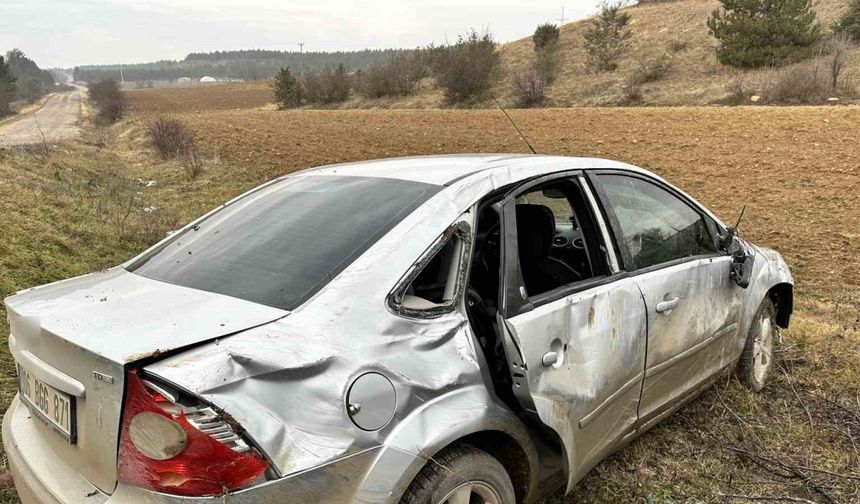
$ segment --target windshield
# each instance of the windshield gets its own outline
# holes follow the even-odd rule
[[[320,289],[405,217],[441,188],[434,185],[384,178],[337,176],[304,176],[287,179],[252,193],[217,212],[129,266],[128,270],[143,276],[170,283],[231,296],[287,310],[296,308]]]

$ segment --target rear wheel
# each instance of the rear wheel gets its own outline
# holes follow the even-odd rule
[[[429,461],[412,483],[401,500],[401,504],[515,504],[515,494],[510,478],[505,469],[499,461],[484,451],[464,444],[456,444]]]
[[[752,322],[744,349],[739,362],[738,372],[742,383],[757,393],[763,389],[773,367],[774,348],[778,337],[778,327],[776,323],[776,310],[772,300],[768,298],[761,305]]]

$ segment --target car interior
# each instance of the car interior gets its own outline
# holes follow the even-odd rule
[[[415,310],[425,310],[443,307],[451,304],[456,294],[456,279],[459,268],[459,261],[457,260],[461,253],[462,241],[456,234],[450,234],[440,250],[427,263],[409,286],[400,303],[404,308]]]
[[[544,294],[551,295],[565,287],[608,273],[605,257],[606,251],[602,245],[585,197],[577,183],[569,179],[559,179],[532,188],[516,198],[516,238],[522,279],[530,300],[534,302]],[[511,380],[503,345],[498,337],[496,316],[499,308],[500,284],[502,273],[501,250],[502,244],[501,201],[505,195],[504,191],[486,198],[479,207],[466,304],[469,320],[488,361],[497,392],[503,400],[513,399],[510,385]]]

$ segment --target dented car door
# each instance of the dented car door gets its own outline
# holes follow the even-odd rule
[[[505,270],[504,320],[500,321],[512,370],[514,394],[523,406],[556,432],[564,446],[568,468],[568,490],[586,474],[588,469],[608,454],[636,423],[645,360],[646,314],[642,297],[634,281],[607,268],[605,273],[538,295],[529,294],[520,267],[519,240],[530,239],[517,232],[516,194],[505,203],[503,211]],[[593,249],[613,254],[610,244],[602,242],[606,235],[602,217],[595,212],[589,212],[601,244]],[[587,241],[597,237],[585,235]]]
[[[608,172],[597,175],[594,179],[621,250],[625,265],[644,297],[648,314],[648,349],[644,383],[639,413],[641,425],[646,423],[672,407],[729,363],[725,357],[731,353],[727,347],[738,330],[741,289],[730,279],[731,257],[718,252],[715,227],[708,217],[668,187],[644,175],[624,174]]]

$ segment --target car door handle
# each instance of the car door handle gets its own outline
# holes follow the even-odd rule
[[[668,312],[676,308],[680,303],[680,298],[676,297],[670,299],[659,302],[656,306],[656,311],[659,313],[663,313]]]
[[[554,351],[550,351],[545,353],[542,358],[542,362],[543,366],[548,367],[552,366],[557,363],[558,359],[558,353]]]

